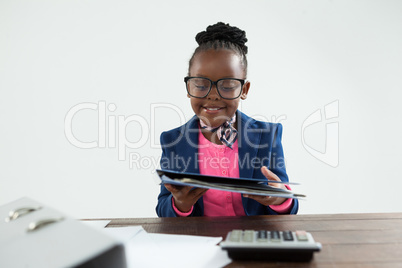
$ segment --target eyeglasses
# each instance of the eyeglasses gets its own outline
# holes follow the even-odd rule
[[[242,90],[245,80],[241,79],[231,78],[223,78],[216,81],[213,81],[207,78],[201,77],[185,77],[184,80],[188,94],[192,97],[199,98],[205,98],[209,94],[211,90],[213,85],[215,85],[217,89],[219,95],[224,99],[234,99],[238,98],[241,94]]]

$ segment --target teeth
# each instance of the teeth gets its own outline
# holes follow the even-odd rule
[[[215,111],[215,110],[219,110],[219,108],[205,108],[208,110]]]

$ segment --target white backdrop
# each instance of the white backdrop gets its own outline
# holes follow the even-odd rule
[[[249,98],[241,104],[241,110],[249,115],[284,124],[283,141],[289,177],[300,184],[293,189],[309,197],[300,203],[300,214],[402,211],[401,178],[399,172],[402,156],[401,100],[402,80],[402,1],[317,1],[127,1],[28,1],[2,0],[0,7],[0,205],[26,195],[79,218],[116,217],[156,217],[155,207],[159,190],[158,181],[153,173],[160,156],[159,136],[162,131],[178,126],[193,115],[185,90],[183,78],[186,74],[188,61],[196,45],[194,38],[196,33],[219,21],[227,22],[246,30],[249,41],[249,79],[251,83]]]

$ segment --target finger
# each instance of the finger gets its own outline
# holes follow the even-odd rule
[[[271,171],[265,166],[264,165],[261,169],[261,171],[266,178],[271,181],[281,181],[279,177],[274,173]],[[268,185],[276,187],[281,188],[281,185],[279,184],[269,182]]]
[[[192,191],[195,189],[198,189],[190,186],[183,186],[181,190],[181,193],[185,195],[187,195]]]
[[[167,186],[171,189],[181,190],[184,186],[183,186],[172,184],[165,183],[164,185],[167,189],[166,185]]]
[[[191,190],[190,194],[195,198],[198,200],[208,189],[202,188],[195,188]]]
[[[175,188],[173,185],[169,184],[164,184],[165,188],[170,192],[172,193],[177,192],[176,186]]]
[[[272,204],[274,200],[274,198],[270,196],[266,196],[252,195],[244,195],[244,196],[252,199],[266,206]]]
[[[243,195],[243,196],[257,200],[267,200],[273,197],[269,196],[265,196],[255,195],[251,195],[245,194],[247,195]]]
[[[178,197],[183,197],[185,198],[187,196],[191,198],[192,198],[197,195],[198,195],[198,191],[195,190],[199,189],[200,188],[196,188],[189,186],[179,186],[180,188],[175,187],[177,188],[175,190],[171,191],[171,193]],[[191,192],[193,191],[197,191],[194,194]],[[174,185],[170,185],[174,187],[176,186]]]
[[[269,180],[281,181],[279,177],[265,166],[264,165],[261,169],[261,171],[265,177]]]

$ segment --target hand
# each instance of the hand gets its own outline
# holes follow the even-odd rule
[[[274,205],[279,205],[283,203],[286,199],[286,198],[279,197],[265,196],[255,195],[243,194],[244,197],[247,197],[255,200],[265,206]],[[279,177],[267,168],[267,167],[263,166],[261,169],[262,174],[269,180],[279,181],[280,182],[281,181]],[[273,183],[268,183],[268,185],[279,188],[285,189],[287,188],[283,185],[285,184]]]
[[[164,184],[165,188],[172,193],[174,200],[174,204],[177,209],[184,213],[190,211],[192,207],[197,201],[208,189],[200,188],[195,188],[188,186],[180,186],[169,184]]]

